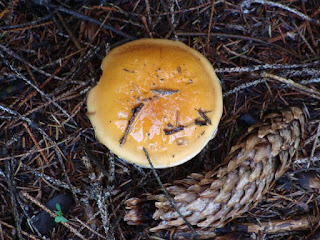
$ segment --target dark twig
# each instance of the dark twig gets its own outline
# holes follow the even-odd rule
[[[256,65],[244,67],[224,68],[219,68],[215,69],[215,72],[219,73],[223,73],[246,72],[259,71],[269,69],[291,69],[300,68],[315,67],[320,65],[320,63],[319,61],[315,61],[315,62],[303,64],[272,64]]]
[[[80,139],[80,143],[85,151],[85,152],[90,160],[99,168],[99,172],[100,170],[105,176],[109,176],[108,172],[106,170],[99,159],[97,159],[88,146],[84,139],[85,138],[81,136]]]
[[[32,69],[48,77],[56,79],[62,81],[63,79],[59,77],[55,76],[52,76],[52,74],[50,74],[38,68],[31,64],[20,56],[11,50],[0,44],[0,49],[4,52],[5,52],[16,59],[20,61]],[[3,56],[2,56],[3,58],[5,57]],[[0,54],[2,55],[1,52]]]
[[[24,164],[23,165],[22,163],[21,168],[27,171],[33,172],[31,173],[37,178],[41,178],[47,182],[59,188],[67,190],[71,190],[69,185],[62,181],[58,179],[56,179],[52,177],[38,171]],[[81,194],[82,192],[82,190],[76,187],[74,187],[74,192],[78,194]]]
[[[185,129],[185,126],[181,125],[174,128],[170,129],[163,129],[163,130],[165,134],[166,135],[170,135],[181,131]]]
[[[38,127],[36,123],[35,123],[30,119],[26,117],[21,116],[21,114],[17,112],[5,107],[0,105],[0,109],[5,111],[18,118],[20,118],[25,121],[31,126],[41,133],[49,142],[49,143],[53,145],[57,156],[64,174],[66,180],[73,195],[74,199],[78,202],[78,198],[75,193],[74,187],[71,183],[69,176],[66,171],[62,155],[62,152],[57,143],[53,141],[50,137],[42,128]]]
[[[210,45],[210,35],[212,26],[213,16],[213,15],[215,11],[215,6],[214,8],[215,2],[215,0],[211,0],[211,7],[210,16],[208,30],[206,44],[207,55],[209,53]]]
[[[44,17],[37,20],[31,22],[27,22],[22,24],[13,25],[5,26],[0,26],[0,31],[16,31],[25,30],[31,28],[33,28],[41,26],[48,24],[53,23],[53,21],[45,22],[46,21],[52,18],[52,17],[55,13],[55,11],[53,11],[53,12],[45,16]]]
[[[296,28],[297,32],[306,45],[315,57],[316,55],[316,53],[311,46],[302,32],[303,31],[297,28],[299,27],[295,25],[297,24],[294,24]]]
[[[212,125],[212,123],[209,117],[207,116],[205,111],[201,109],[198,109],[197,111],[198,113],[205,121],[207,123],[210,125]]]
[[[201,126],[206,126],[207,124],[208,123],[204,120],[200,119],[196,119],[195,122],[196,125]]]
[[[162,190],[166,196],[166,197],[170,204],[175,210],[179,215],[185,222],[189,229],[195,234],[194,229],[189,221],[184,217],[180,211],[176,206],[176,205],[166,190],[165,187],[161,181],[159,176],[154,168],[154,167],[151,160],[150,159],[149,155],[146,149],[143,147],[144,152],[147,159],[151,167],[153,173],[156,178],[159,185],[161,186]]]
[[[9,160],[5,162],[6,172],[6,181],[7,183],[10,196],[13,213],[16,226],[17,234],[18,239],[23,239],[21,231],[21,217],[19,213],[18,212],[18,207],[16,198],[17,196],[16,188],[14,185],[15,182],[13,177],[14,173],[13,172],[12,165],[13,161]]]
[[[94,46],[87,51],[85,50],[90,47],[89,46],[89,44],[87,47],[81,55],[79,59],[77,61],[74,66],[65,78],[70,80],[74,78],[76,78],[75,77],[79,71],[83,70],[83,66],[84,66],[94,57],[96,57],[97,53],[100,51],[101,47],[99,46]]]
[[[52,4],[42,1],[37,2],[41,5],[48,7],[52,9],[58,10],[58,11],[62,12],[75,16],[80,19],[94,23],[100,25],[102,24],[102,22],[98,20],[92,18],[67,8],[61,6],[57,6],[53,4]],[[106,24],[103,24],[103,28],[113,31],[115,33],[131,40],[134,40],[135,38],[113,27]]]
[[[0,51],[0,56],[2,57],[4,62],[19,78],[23,80],[27,83],[32,87],[45,98],[49,101],[55,106],[63,112],[66,116],[70,118],[73,124],[77,125],[77,124],[74,120],[69,114],[66,110],[65,110],[58,104],[54,101],[46,94],[34,84],[24,76],[14,67],[5,59],[1,52]]]
[[[24,121],[22,125],[24,126],[32,140],[40,153],[43,159],[46,163],[47,164],[49,164],[49,161],[43,151],[42,152],[39,144],[30,130],[27,124],[26,125],[26,121],[25,123]]]
[[[178,118],[179,116],[177,111],[177,116],[176,127],[172,128],[172,126],[170,126],[170,128],[163,129],[165,135],[169,135],[182,131],[187,127],[189,127],[195,124],[199,126],[203,126],[208,125],[206,124],[212,125],[212,123],[210,119],[206,114],[206,111],[202,110],[203,109],[198,109],[197,111],[200,116],[203,120],[199,119],[196,119],[192,122],[186,125],[178,125]]]
[[[127,136],[129,133],[131,129],[131,127],[134,121],[136,116],[142,108],[144,105],[145,104],[141,103],[140,104],[132,109],[132,115],[129,121],[123,137],[120,140],[120,146],[121,146],[125,143]]]
[[[298,54],[291,49],[292,50],[289,50],[278,45],[270,43],[267,42],[258,38],[251,37],[247,36],[233,34],[219,33],[210,33],[210,36],[214,36],[218,38],[230,38],[247,40],[256,42],[264,44],[267,46],[271,46],[281,50],[290,54],[297,57],[301,57]],[[193,37],[200,36],[207,36],[207,33],[203,32],[181,32],[177,31],[174,33],[178,36],[195,36]]]
[[[317,25],[320,25],[320,21],[315,19],[313,19],[306,15],[294,9],[289,7],[273,1],[263,0],[246,0],[241,3],[241,7],[243,8],[247,8],[248,7],[253,3],[258,3],[271,6],[272,7],[277,7],[285,10],[294,14],[298,16],[302,19],[310,22]]]
[[[283,83],[287,84],[292,88],[299,90],[299,91],[309,95],[310,96],[311,96],[314,98],[320,99],[320,91],[314,90],[316,89],[309,88],[293,81],[294,80],[283,78],[281,77],[273,74],[267,73],[262,73],[262,76],[268,78],[270,78]]]
[[[74,34],[65,21],[61,14],[58,11],[57,15],[63,26],[66,30],[68,34],[71,39],[72,43],[73,42],[79,51],[81,49],[81,47],[79,43],[75,37]]]

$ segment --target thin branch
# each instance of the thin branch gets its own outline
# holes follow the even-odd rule
[[[103,23],[100,21],[87,16],[80,13],[64,7],[48,3],[44,1],[38,1],[40,2],[35,2],[46,7],[66,13],[70,15],[72,15],[80,19],[93,23],[100,25]],[[136,38],[123,32],[113,27],[106,24],[103,24],[103,28],[110,30],[115,33],[124,37],[128,39],[133,40]]]
[[[215,72],[218,73],[235,73],[246,72],[259,71],[269,69],[291,69],[298,68],[315,67],[319,65],[320,65],[320,63],[319,61],[315,61],[315,62],[303,64],[272,64],[256,65],[244,67],[224,68],[219,68],[215,69]]]
[[[256,80],[252,82],[250,82],[243,84],[240,85],[231,90],[228,91],[223,94],[223,97],[226,97],[230,95],[238,92],[244,89],[246,89],[250,87],[255,86],[261,83],[265,83],[267,81],[264,79],[259,79],[257,80]]]
[[[22,192],[22,194],[25,198],[29,200],[33,203],[40,207],[40,208],[46,212],[53,218],[54,218],[58,215],[52,211],[38,201],[38,200],[31,196],[26,192]],[[81,239],[83,240],[87,240],[87,238],[83,236],[80,232],[69,224],[69,223],[61,221],[60,223],[67,228],[73,233]]]
[[[127,136],[129,133],[131,129],[131,127],[136,117],[136,116],[140,111],[144,105],[145,104],[141,103],[140,104],[132,109],[132,115],[129,121],[123,137],[120,140],[120,146],[121,146],[125,143]]]
[[[30,234],[29,233],[22,230],[21,229],[21,233],[27,237],[33,240],[38,240],[40,239]],[[1,230],[1,225],[2,225],[11,229],[14,231],[15,227],[1,220],[0,221],[0,232]]]
[[[309,216],[302,216],[291,219],[281,220],[271,220],[267,222],[260,222],[259,224],[251,223],[242,224],[248,232],[253,233],[257,233],[262,232],[266,234],[274,234],[292,231],[295,231],[308,230],[313,227],[313,226],[319,222],[319,217],[316,217],[311,215]],[[241,229],[241,225],[237,227]]]
[[[43,17],[44,18],[38,18],[40,19],[31,22],[27,22],[22,24],[13,25],[5,26],[0,26],[0,31],[7,31],[5,32],[14,31],[19,31],[42,26],[47,25],[53,23],[53,21],[44,22],[46,21],[52,18],[52,17],[55,13],[55,11],[54,11],[49,14]]]
[[[295,89],[299,90],[299,91],[309,95],[310,96],[314,98],[320,99],[320,92],[311,88],[309,88],[293,81],[294,80],[283,78],[281,77],[273,74],[267,73],[262,73],[263,78],[264,77],[273,79],[283,83],[287,84],[291,87]]]
[[[211,5],[210,18],[209,23],[207,36],[206,45],[207,54],[209,53],[210,45],[210,35],[212,26],[213,16],[213,15],[215,11],[215,0],[211,0]]]
[[[63,113],[69,118],[71,119],[73,124],[77,125],[77,123],[75,121],[66,110],[65,110],[58,104],[54,101],[46,94],[39,88],[24,76],[14,67],[6,60],[4,56],[0,51],[0,56],[2,57],[4,62],[19,78],[23,80],[36,90],[41,95],[49,101],[55,106]],[[1,44],[0,46],[1,48]]]
[[[17,191],[13,177],[14,173],[13,172],[12,166],[13,162],[9,160],[5,163],[6,176],[6,180],[8,187],[10,197],[14,219],[16,226],[16,230],[18,239],[23,239],[21,231],[22,231],[21,224],[21,217],[19,213],[18,212],[18,208],[16,196]]]
[[[205,121],[207,123],[210,125],[212,125],[212,123],[210,119],[206,114],[207,112],[200,108],[200,109],[197,110],[198,113]]]
[[[242,1],[241,7],[243,8],[247,8],[253,3],[257,3],[271,6],[272,7],[277,7],[285,10],[298,16],[302,19],[317,25],[320,25],[320,21],[318,20],[316,20],[298,11],[289,7],[273,1],[263,0],[247,0],[243,2]]]
[[[294,24],[296,29],[297,29],[297,31],[299,35],[309,49],[315,57],[317,55],[316,53],[311,46],[305,37],[302,33],[303,32],[299,29],[298,28],[296,25],[297,24]]]
[[[28,133],[35,145],[38,150],[38,151],[41,155],[43,159],[46,163],[47,164],[49,164],[49,161],[44,153],[41,149],[39,144],[35,138],[35,137],[32,133],[30,129],[26,123],[27,122],[23,122],[22,125],[24,126]]]
[[[50,78],[53,78],[57,80],[63,81],[63,79],[59,77],[55,76],[40,69],[31,64],[20,56],[11,50],[0,44],[0,49],[16,59],[20,61],[27,66],[36,71]],[[4,58],[4,55],[3,57],[1,53],[1,57]]]
[[[26,117],[24,117],[19,113],[3,106],[1,104],[0,106],[0,110],[3,110],[18,118],[20,118],[25,121],[31,126],[37,130],[48,140],[50,144],[54,146],[54,149],[58,159],[61,165],[61,167],[68,185],[69,185],[70,190],[72,193],[77,202],[78,202],[78,199],[75,193],[75,188],[71,183],[69,176],[66,171],[64,164],[63,158],[62,156],[62,152],[56,142],[54,142],[46,132],[30,119]]]
[[[243,58],[248,60],[251,61],[255,62],[259,64],[263,64],[264,62],[254,58],[249,57],[243,54],[240,54],[234,51],[233,51],[224,45],[221,46],[228,52],[240,58]]]
[[[320,121],[317,128],[317,131],[315,135],[314,134],[315,138],[313,144],[312,150],[310,156],[311,159],[314,157],[316,149],[317,149],[317,146],[320,146],[318,144],[320,136]]]
[[[233,236],[236,236],[240,233],[273,234],[280,234],[286,232],[290,232],[308,230],[315,226],[319,221],[318,217],[303,215],[295,218],[282,220],[271,220],[267,222],[251,223],[247,223],[239,224],[234,226],[218,228],[219,229],[203,229],[196,231],[194,236],[197,239],[217,239],[217,233],[232,233]],[[174,240],[183,239],[190,239],[192,233],[185,231],[178,230],[174,232],[165,233],[163,237],[165,238],[169,237],[169,238]],[[238,237],[234,238],[230,238],[231,239],[240,239],[239,235]],[[229,239],[229,238],[223,237],[226,235],[222,235],[223,239]],[[170,236],[167,235],[170,234]]]
[[[186,126],[180,125],[174,128],[167,129],[163,129],[163,130],[166,136],[167,135],[171,135],[173,134],[184,130]]]
[[[75,217],[76,222],[77,221],[83,226],[82,229],[86,228],[87,229],[91,232],[93,233],[102,239],[107,239],[107,238],[92,228],[87,224],[79,219],[80,218]],[[91,221],[89,220],[88,222],[90,223]]]
[[[67,24],[64,20],[64,19],[60,13],[58,11],[57,15],[63,26],[67,32],[71,40],[75,45],[78,50],[81,50],[82,49],[79,43],[75,37],[74,34]]]
[[[220,38],[228,38],[241,39],[245,40],[252,41],[264,44],[267,46],[271,46],[280,50],[288,53],[296,57],[301,58],[296,52],[291,49],[292,50],[289,50],[280,46],[279,45],[270,43],[258,38],[234,34],[218,33],[212,33],[211,31],[210,36],[214,36]],[[192,37],[201,36],[207,36],[207,33],[203,32],[187,32],[177,31],[174,33],[178,36],[194,36]]]
[[[154,167],[151,161],[148,153],[146,149],[143,146],[143,150],[148,161],[151,167],[153,173],[157,180],[159,185],[161,186],[162,190],[166,196],[166,197],[170,204],[175,210],[178,214],[185,222],[188,227],[192,232],[194,235],[194,229],[189,221],[184,217],[180,211],[176,206],[176,205],[166,190],[165,187],[161,181],[159,176],[154,168]]]

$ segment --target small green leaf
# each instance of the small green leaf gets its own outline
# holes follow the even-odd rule
[[[60,203],[56,203],[56,209],[60,212],[61,212],[61,208],[59,204]]]
[[[62,216],[58,216],[56,217],[55,218],[55,222],[58,223],[62,222],[66,223],[67,221],[67,219]]]
[[[56,223],[59,223],[61,220],[61,216],[56,216],[58,217],[54,217],[56,218],[54,219]]]
[[[62,213],[61,208],[59,204],[57,203],[56,202],[56,207],[57,211],[55,211],[56,215],[59,215],[57,216],[56,216],[54,220],[55,220],[56,223],[65,222],[67,222],[67,219],[63,217],[63,211]]]

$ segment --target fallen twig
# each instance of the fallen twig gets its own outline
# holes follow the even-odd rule
[[[313,226],[319,222],[319,217],[311,216],[313,215],[307,216],[302,216],[284,220],[271,220],[267,222],[261,222],[258,224],[253,223],[249,223],[241,224],[238,228],[244,226],[247,232],[252,233],[257,233],[261,232],[267,234],[274,234],[292,231],[295,231],[308,230],[313,227]]]
[[[25,236],[31,239],[35,240],[39,240],[40,239],[36,237],[22,230],[21,229],[21,233]],[[13,230],[15,229],[15,227],[1,220],[0,221],[0,228],[1,230],[1,225],[2,225],[9,228]]]
[[[144,105],[145,104],[141,103],[139,105],[132,109],[132,115],[129,121],[123,137],[120,140],[120,146],[121,146],[125,143],[127,136],[129,133],[131,129],[131,125],[132,125],[134,121],[136,116],[142,108]]]
[[[5,162],[5,166],[6,180],[8,186],[9,194],[10,192],[10,197],[14,219],[16,227],[16,230],[17,238],[22,240],[22,232],[21,223],[22,219],[19,213],[18,212],[17,195],[17,190],[15,184],[14,177],[14,171],[12,168],[13,162],[9,160]]]
[[[290,219],[282,220],[271,220],[267,222],[251,223],[245,223],[233,226],[220,228],[216,229],[212,229],[202,230],[196,231],[194,237],[199,240],[210,239],[217,239],[217,236],[221,235],[224,236],[224,233],[252,233],[261,234],[259,233],[268,234],[276,234],[288,232],[297,231],[308,230],[316,225],[319,221],[319,217],[311,216],[301,216]],[[193,233],[184,231],[178,231],[180,230],[170,233],[170,239],[176,240],[189,239]],[[168,233],[164,233],[167,234],[163,237],[167,237]],[[238,237],[234,239],[239,239]]]
[[[253,3],[258,3],[271,6],[272,7],[277,7],[285,10],[294,14],[298,16],[302,19],[315,24],[318,25],[320,25],[320,21],[318,20],[313,19],[310,17],[296,10],[284,5],[277,2],[265,0],[247,0],[243,2],[242,1],[241,7],[243,8],[247,8]]]
[[[320,62],[318,61],[315,62],[303,64],[272,64],[256,65],[244,67],[224,68],[216,68],[215,71],[217,73],[235,73],[246,72],[259,71],[269,69],[292,69],[299,68],[314,67],[320,65]]]
[[[77,125],[77,124],[73,118],[71,118],[70,114],[65,110],[57,103],[50,98],[49,96],[33,83],[29,80],[23,75],[14,67],[5,59],[1,52],[0,51],[0,56],[2,56],[5,64],[14,72],[17,76],[18,77],[23,80],[36,90],[37,92],[49,101],[55,106],[63,113],[68,117],[69,117],[73,124]],[[1,48],[1,44],[0,46]]]
[[[230,95],[238,92],[244,89],[246,89],[250,87],[255,86],[261,83],[265,83],[267,81],[264,79],[260,79],[250,82],[242,84],[238,86],[233,89],[228,91],[223,94],[223,97],[226,97]]]
[[[188,227],[192,232],[191,240],[192,238],[193,240],[194,232],[195,234],[194,229],[191,224],[182,214],[179,209],[178,209],[173,201],[165,188],[165,187],[161,181],[155,169],[154,168],[149,156],[149,155],[146,149],[144,147],[143,150],[148,161],[151,167],[153,173],[162,189],[162,190],[164,193],[171,206],[173,207],[178,214],[184,221]]]
[[[80,19],[94,23],[100,25],[103,23],[100,21],[87,16],[80,13],[64,7],[61,6],[63,5],[58,6],[46,2],[40,1],[37,4],[45,6],[49,8],[75,16]],[[134,40],[135,38],[109,25],[103,24],[103,28],[113,31],[115,33],[127,38],[131,40]]]
[[[38,150],[38,151],[41,155],[43,159],[46,163],[47,164],[49,164],[49,161],[44,153],[41,149],[39,144],[36,140],[30,129],[26,123],[27,122],[23,122],[23,126],[24,126],[28,133],[35,145]]]
[[[309,88],[298,83],[297,83],[290,79],[283,78],[279,76],[272,74],[264,72],[262,75],[264,77],[273,79],[278,81],[289,85],[289,86],[294,88],[306,94],[310,94],[308,95],[314,98],[320,99],[320,92],[316,90]]]
[[[54,218],[59,215],[56,214],[52,211],[39,202],[39,201],[30,195],[26,192],[22,192],[22,195],[33,203],[35,204],[49,214],[50,214],[51,217]],[[60,223],[67,228],[73,233],[81,239],[83,240],[87,240],[87,238],[85,237],[67,222],[65,222],[61,221]]]
[[[55,76],[40,69],[31,64],[20,56],[11,50],[0,44],[0,49],[4,52],[5,52],[9,55],[20,61],[24,64],[31,68],[32,69],[50,78],[53,78],[62,81],[63,79],[59,77]],[[3,58],[4,58],[4,56],[0,56]]]
[[[261,39],[248,36],[234,34],[218,33],[212,33],[211,31],[210,36],[210,37],[215,36],[213,37],[222,38],[229,38],[242,39],[256,42],[264,44],[267,46],[271,46],[280,50],[288,53],[299,58],[300,56],[295,52],[291,49],[292,50],[289,50],[280,46],[279,45],[270,43]],[[207,36],[207,33],[203,32],[186,32],[176,31],[176,35],[179,36],[191,36],[195,37],[200,36]]]

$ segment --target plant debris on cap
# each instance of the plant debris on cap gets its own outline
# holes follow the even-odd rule
[[[147,150],[155,168],[163,168],[175,166],[184,163],[199,153],[202,149],[215,134],[222,114],[222,93],[219,81],[210,62],[200,53],[180,42],[160,39],[139,39],[125,44],[112,50],[105,58],[102,63],[103,73],[97,85],[89,92],[87,102],[88,116],[93,126],[98,140],[121,158],[127,161],[145,167],[151,167],[144,155],[143,148]]]

